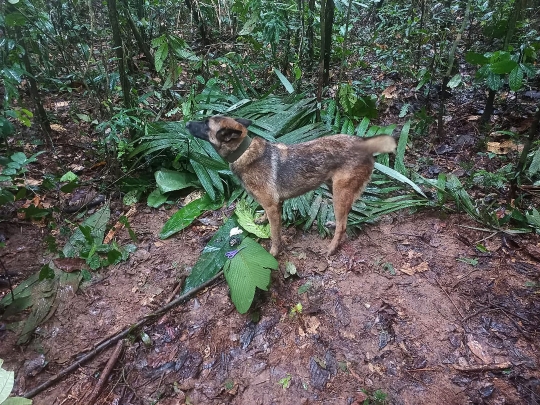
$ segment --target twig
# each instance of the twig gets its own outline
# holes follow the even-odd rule
[[[438,285],[440,288],[446,295],[452,304],[455,308],[462,319],[464,318],[461,312],[452,299],[448,293],[442,286],[439,282],[437,278],[435,276],[435,280]]]
[[[493,229],[482,228],[470,226],[464,225],[458,225],[458,227],[460,227],[468,229],[476,230],[484,232],[493,232]]]
[[[480,243],[484,242],[484,241],[493,237],[497,235],[500,231],[497,230],[491,234],[483,238],[476,242],[475,241],[475,245],[478,245]]]
[[[441,371],[440,369],[436,368],[421,368],[417,369],[406,369],[407,372],[416,372],[433,371]]]
[[[25,393],[23,397],[28,398],[32,398],[44,390],[50,387],[70,373],[93,358],[102,351],[127,336],[133,331],[145,325],[150,323],[154,320],[193,296],[205,288],[209,286],[223,274],[223,270],[216,274],[216,275],[206,282],[178,297],[160,309],[142,318],[136,323],[125,328],[125,329],[110,337],[105,339],[99,343],[89,352],[39,386]]]
[[[101,393],[104,387],[104,386],[121,354],[124,342],[123,340],[119,340],[112,355],[107,363],[106,367],[103,370],[97,383],[88,400],[83,399],[84,403],[90,404],[94,404]]]
[[[182,276],[174,289],[167,299],[165,303],[166,304],[170,303],[174,298],[180,291],[183,285],[185,280],[185,276]],[[164,314],[159,320],[157,323],[160,324],[164,323],[167,320],[168,314]]]
[[[451,288],[452,290],[455,289],[456,286],[467,278],[473,273],[481,270],[475,268],[465,275],[457,280],[452,286]]]
[[[459,371],[468,372],[472,372],[495,371],[499,371],[507,369],[512,367],[512,363],[508,362],[504,362],[502,363],[498,363],[482,365],[462,366],[454,365],[453,368]]]
[[[482,308],[475,312],[469,315],[464,318],[463,318],[461,322],[463,323],[481,313],[488,310],[493,310],[492,308],[486,307],[482,307]]]

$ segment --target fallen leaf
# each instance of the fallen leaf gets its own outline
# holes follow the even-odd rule
[[[426,262],[421,262],[421,263],[415,266],[411,266],[410,263],[405,263],[400,270],[402,272],[409,275],[413,275],[417,273],[424,272],[428,270],[429,270],[429,264]]]
[[[488,354],[480,343],[469,336],[468,339],[467,345],[473,354],[483,362],[486,364],[489,364],[493,362],[493,358]]]
[[[397,91],[397,87],[396,85],[392,85],[388,87],[382,92],[382,94],[385,98],[390,99],[395,98]]]
[[[57,258],[53,259],[53,263],[58,269],[68,273],[71,273],[78,270],[88,269],[88,267],[85,260],[80,258]]]
[[[487,142],[487,151],[495,154],[502,155],[508,154],[509,152],[514,151],[520,152],[524,149],[522,144],[515,144],[512,140],[507,140],[502,142]]]

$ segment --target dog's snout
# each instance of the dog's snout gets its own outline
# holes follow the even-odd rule
[[[191,129],[193,123],[194,122],[190,121],[188,123],[187,121],[186,127],[187,129]]]

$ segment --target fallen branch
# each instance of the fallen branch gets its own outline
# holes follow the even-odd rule
[[[190,298],[200,291],[209,286],[224,273],[221,271],[206,282],[178,297],[160,309],[144,317],[136,323],[127,327],[123,330],[97,344],[92,350],[58,373],[37,387],[25,393],[23,397],[28,398],[32,398],[44,390],[48,388],[84,364],[92,359],[98,354],[110,346],[114,344],[142,326],[152,323],[155,319],[160,317],[167,312]]]
[[[122,351],[124,340],[119,340],[112,355],[107,363],[106,367],[103,370],[97,383],[88,400],[83,399],[84,403],[90,404],[94,404],[98,398],[102,391]]]
[[[508,362],[504,362],[502,363],[496,363],[492,364],[480,365],[462,366],[454,365],[453,368],[459,371],[468,372],[473,372],[496,371],[501,371],[512,367],[512,363]]]

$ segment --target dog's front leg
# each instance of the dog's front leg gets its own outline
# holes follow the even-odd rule
[[[271,246],[270,253],[275,257],[277,257],[279,253],[281,245],[281,204],[274,204],[263,206],[264,210],[269,222],[271,230]]]

